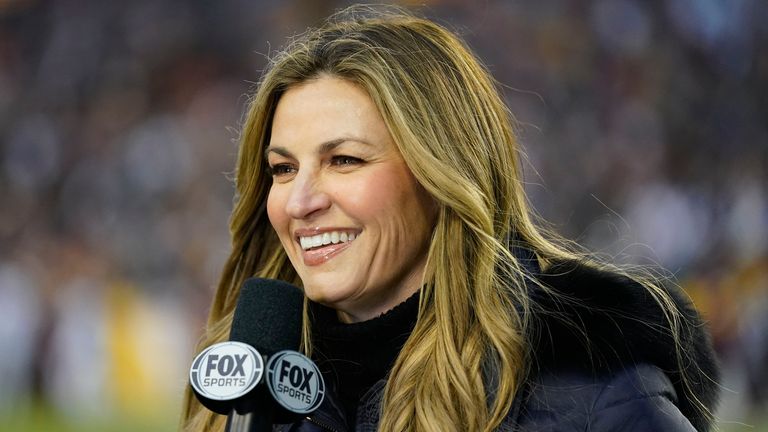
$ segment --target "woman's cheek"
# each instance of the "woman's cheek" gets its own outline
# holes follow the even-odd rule
[[[283,231],[287,229],[286,225],[287,223],[287,215],[285,211],[285,201],[280,190],[279,186],[275,186],[273,185],[268,194],[267,199],[267,216],[273,228],[282,239]]]

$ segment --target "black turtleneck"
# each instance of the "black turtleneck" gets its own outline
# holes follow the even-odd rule
[[[314,351],[313,355],[325,377],[326,384],[334,388],[339,401],[344,408],[348,424],[355,424],[356,410],[362,396],[378,381],[386,377],[402,347],[413,330],[417,319],[419,296],[418,292],[407,300],[389,311],[373,319],[358,323],[346,324],[339,321],[335,310],[315,303],[310,303],[314,342]]]

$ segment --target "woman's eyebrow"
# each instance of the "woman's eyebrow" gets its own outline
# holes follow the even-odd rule
[[[317,151],[318,154],[325,154],[330,152],[340,145],[349,140],[348,138],[338,138],[333,140],[322,143],[318,148]]]
[[[263,155],[265,159],[268,159],[268,155],[272,152],[276,153],[281,156],[286,157],[290,157],[292,156],[291,152],[286,149],[286,148],[278,146],[269,146],[265,148]]]

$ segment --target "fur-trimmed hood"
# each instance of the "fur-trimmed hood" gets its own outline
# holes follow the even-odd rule
[[[698,430],[708,430],[710,421],[695,407],[695,397],[713,413],[717,401],[719,372],[716,359],[705,325],[689,299],[679,288],[672,286],[662,287],[680,312],[677,338],[681,349],[676,351],[674,333],[664,310],[649,291],[637,282],[621,275],[600,271],[579,263],[568,262],[555,264],[534,276],[550,291],[531,284],[532,320],[529,335],[532,359],[531,374],[577,369],[581,370],[607,372],[618,371],[629,365],[652,364],[663,370],[674,386],[678,397],[678,408]]]

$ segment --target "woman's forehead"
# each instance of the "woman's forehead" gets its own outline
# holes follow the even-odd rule
[[[354,83],[334,77],[323,77],[289,88],[283,95],[278,103],[273,117],[268,145],[273,148],[294,146],[298,143],[310,143],[315,146],[337,144],[338,140],[354,141],[366,144],[375,144],[383,140],[390,140],[389,131],[376,105],[364,89]]]

